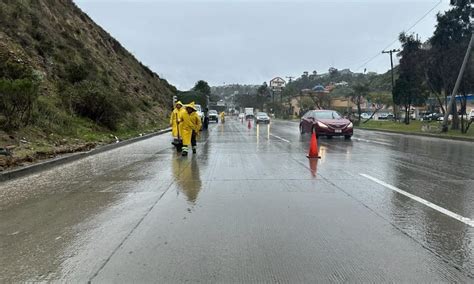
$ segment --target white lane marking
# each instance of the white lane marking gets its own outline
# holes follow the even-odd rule
[[[366,174],[360,173],[360,175],[394,191],[412,199],[433,209],[439,212],[457,220],[467,225],[474,227],[474,220],[460,215],[439,206],[412,194],[402,190],[396,187],[386,183],[376,178]]]
[[[371,143],[379,144],[389,146],[393,146],[393,144],[382,142],[374,140],[370,140],[358,138],[353,138],[353,140],[364,142]]]
[[[292,143],[288,140],[273,134],[270,134],[270,136],[271,136],[278,139],[288,143]]]

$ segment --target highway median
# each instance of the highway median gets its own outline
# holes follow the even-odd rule
[[[437,138],[457,140],[466,141],[470,141],[474,142],[474,129],[470,128],[467,133],[463,133],[459,130],[449,130],[445,133],[441,131],[441,122],[433,122],[411,121],[408,125],[401,122],[389,121],[371,120],[365,123],[361,122],[356,128],[356,129],[386,132],[402,134],[413,135]]]

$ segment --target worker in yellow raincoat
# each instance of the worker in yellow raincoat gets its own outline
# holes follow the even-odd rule
[[[221,123],[225,123],[225,114],[226,113],[222,112],[221,111],[220,116]]]
[[[172,143],[176,148],[178,152],[181,152],[182,144],[182,124],[181,126],[182,115],[187,112],[186,111],[181,101],[177,101],[179,102],[176,102],[175,107],[171,114],[170,119],[170,126],[172,127],[172,131],[173,141]]]
[[[197,112],[194,102],[193,102],[185,106],[187,112],[182,114],[182,135],[183,143],[182,152],[182,156],[187,156],[188,154],[189,147],[191,144],[193,153],[197,153],[196,152],[197,139],[202,126],[201,120]]]

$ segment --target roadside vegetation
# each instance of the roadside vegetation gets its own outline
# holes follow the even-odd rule
[[[453,137],[468,138],[474,140],[474,128],[470,128],[466,133],[462,133],[461,130],[453,130],[446,133],[441,131],[442,127],[441,122],[427,122],[412,120],[407,126],[406,124],[392,121],[387,121],[373,120],[361,125],[357,128],[363,129],[378,130],[391,131],[399,133],[419,134],[443,137]]]
[[[0,1],[0,8],[0,109],[0,171],[9,167],[64,153],[87,150],[99,145],[114,142],[166,127],[173,97],[178,90],[137,60],[112,37],[96,24],[71,1],[51,1],[46,4],[42,1],[24,0],[26,1]]]

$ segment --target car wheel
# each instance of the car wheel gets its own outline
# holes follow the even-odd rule
[[[347,140],[351,139],[352,135],[346,135],[343,137]]]
[[[301,123],[299,127],[300,134],[304,134],[304,133]]]

